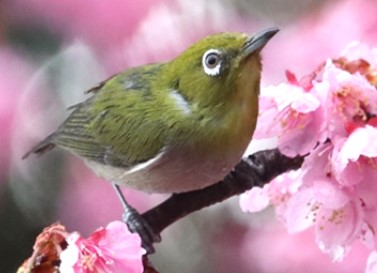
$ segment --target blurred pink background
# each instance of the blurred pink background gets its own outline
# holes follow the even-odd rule
[[[120,219],[122,210],[110,185],[94,176],[81,161],[58,149],[40,158],[20,159],[25,151],[57,127],[68,113],[65,108],[84,99],[84,91],[112,74],[132,66],[171,59],[200,37],[218,31],[241,31],[250,33],[266,27],[277,26],[282,30],[264,50],[263,85],[274,84],[285,80],[284,72],[287,68],[300,76],[306,74],[329,57],[336,57],[349,42],[358,40],[377,47],[377,0],[292,1],[205,0],[187,1],[181,0],[143,1],[115,0],[111,1],[91,0],[38,1],[6,0],[0,3],[0,127],[0,223],[0,272],[13,272],[31,252],[34,239],[41,229],[53,222],[60,221],[72,231],[76,230],[85,235],[115,219]],[[368,251],[361,245],[355,246],[342,263],[334,263],[317,248],[311,230],[297,235],[288,235],[276,221],[270,210],[254,215],[244,214],[240,211],[237,198],[233,199],[189,216],[173,225],[162,234],[163,240],[152,259],[156,267],[162,272],[256,272],[265,273],[280,272],[301,273],[363,272]],[[138,209],[145,211],[166,197],[158,195],[147,195],[136,191],[124,190],[127,198]]]

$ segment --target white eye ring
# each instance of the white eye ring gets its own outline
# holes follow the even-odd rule
[[[204,72],[208,75],[212,76],[216,76],[220,74],[220,70],[222,62],[221,59],[221,53],[219,50],[213,49],[208,49],[203,55],[202,59],[202,63],[204,70]]]

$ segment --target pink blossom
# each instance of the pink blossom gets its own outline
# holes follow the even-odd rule
[[[377,178],[376,166],[377,148],[376,138],[377,136],[377,129],[367,124],[354,130],[348,137],[337,141],[334,147],[331,160],[333,173],[338,182],[343,185],[348,186],[358,185],[357,187],[368,184],[368,185],[372,186],[369,181],[374,181],[374,178]],[[363,198],[363,203],[368,201],[364,198]],[[371,187],[368,189],[374,189],[377,187]]]
[[[299,173],[292,171],[285,176],[281,176],[272,181],[271,183],[264,186],[263,188],[257,187],[252,188],[252,189],[244,194],[240,198],[240,203],[241,209],[245,212],[256,212],[262,210],[271,204],[277,206],[277,207],[284,206],[285,202],[295,193],[301,184],[300,180],[296,179]]]
[[[344,124],[353,120],[367,121],[367,114],[373,115],[377,114],[377,102],[376,89],[365,77],[358,73],[352,74],[340,68],[336,67],[332,60],[327,60],[325,67],[323,69],[323,77],[321,81],[314,82],[313,92],[318,93],[318,95],[322,97],[323,102],[322,104],[326,111],[327,123],[326,128],[330,138],[343,136],[347,135]]]
[[[255,135],[256,138],[264,138],[274,136],[279,136],[278,145],[281,151],[288,156],[294,156],[298,154],[304,155],[314,148],[318,141],[322,141],[325,139],[323,122],[324,116],[324,112],[321,106],[320,100],[315,94],[307,92],[303,87],[291,84],[282,83],[282,84],[265,88],[262,93],[260,109],[264,109],[260,113],[259,120],[268,120],[268,122],[258,122],[257,129]]]
[[[362,220],[363,216],[360,203],[358,202],[348,202],[347,204],[337,209],[322,207],[318,212],[316,219],[317,221],[315,227],[316,239],[317,243],[322,251],[329,253],[334,260],[342,260],[350,248],[354,240],[358,238],[361,230]]]
[[[91,273],[120,272],[139,273],[143,272],[142,256],[147,252],[141,247],[141,240],[139,236],[130,232],[125,224],[119,221],[115,221],[108,224],[106,228],[101,228],[96,231],[86,240],[77,233],[73,233],[66,238],[68,246],[60,255],[61,260],[60,269],[61,273]]]
[[[323,149],[317,149],[308,156],[308,160],[303,167],[303,175],[297,179],[296,183],[302,183],[298,190],[287,199],[287,195],[281,196],[285,203],[277,204],[277,212],[279,217],[286,225],[288,232],[293,233],[302,231],[309,227],[313,226],[315,229],[316,240],[321,249],[326,252],[331,254],[334,259],[338,260],[342,259],[348,249],[349,244],[358,237],[361,228],[363,215],[360,202],[352,199],[348,192],[342,189],[336,181],[327,175],[325,166],[329,154],[331,150],[326,147]],[[315,162],[319,165],[317,167],[325,171],[320,173],[318,168],[313,171],[317,174],[314,176],[311,168],[305,173],[305,169],[310,168]],[[284,179],[290,180],[285,174]],[[272,183],[277,184],[273,181]]]
[[[362,156],[369,157],[369,158],[373,157],[377,157],[377,128],[376,128],[367,124],[366,123],[365,127],[358,128],[349,135],[342,148],[340,152],[341,158],[345,160],[354,162],[358,160]],[[344,163],[344,161],[340,163]]]
[[[280,151],[289,156],[306,155],[303,165],[292,178],[291,174],[283,174],[261,189],[252,190],[241,197],[241,207],[243,211],[255,212],[271,205],[276,206],[276,214],[290,233],[296,233],[312,227],[314,231],[317,244],[322,251],[329,254],[334,260],[342,260],[350,250],[354,242],[359,239],[372,250],[377,250],[377,200],[376,196],[377,188],[377,89],[377,59],[376,50],[359,43],[351,43],[338,59],[329,59],[311,74],[299,81],[291,72],[287,73],[288,82],[267,88],[262,92],[261,105],[257,137],[278,137],[277,145]],[[296,185],[293,190],[287,191],[287,185]],[[373,255],[367,267],[373,267]]]

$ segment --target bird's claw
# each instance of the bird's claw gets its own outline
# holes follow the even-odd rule
[[[141,237],[142,243],[143,248],[147,251],[148,254],[153,254],[155,251],[153,244],[161,241],[161,238],[159,234],[155,232],[151,226],[135,209],[132,208],[125,211],[123,215],[123,220],[128,226],[131,232],[136,233]]]

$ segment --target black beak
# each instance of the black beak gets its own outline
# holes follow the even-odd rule
[[[269,28],[264,30],[263,30],[256,33],[252,36],[250,38],[246,43],[243,49],[243,53],[244,57],[246,57],[255,52],[259,52],[268,42],[279,30],[278,28]]]

